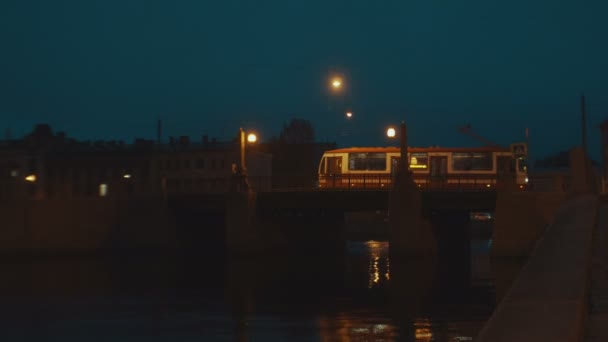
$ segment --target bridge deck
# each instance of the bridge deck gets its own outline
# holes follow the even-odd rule
[[[258,193],[258,207],[273,209],[313,209],[317,208],[336,209],[347,211],[378,210],[387,210],[391,191],[379,190],[366,190],[362,191],[342,190],[302,190],[298,191],[275,191]],[[456,210],[491,211],[495,208],[496,198],[496,191],[492,190],[476,191],[462,191],[447,190],[443,191],[421,191],[422,208],[433,210]]]
[[[264,211],[271,210],[299,210],[306,211],[318,209],[344,211],[342,212],[388,210],[388,204],[391,192],[384,190],[352,190],[328,189],[324,190],[314,189],[299,189],[295,190],[286,190],[257,192],[257,208]],[[490,190],[468,190],[421,191],[422,210],[451,211],[491,211],[495,210],[497,192],[494,188]],[[195,204],[201,207],[219,209],[224,209],[229,193],[211,193],[209,194],[195,194],[172,197],[168,200],[174,205],[191,205]]]

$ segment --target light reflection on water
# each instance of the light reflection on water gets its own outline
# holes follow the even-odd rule
[[[368,289],[379,285],[381,276],[390,281],[390,259],[388,256],[388,242],[384,241],[383,242],[371,240],[362,243],[369,252],[369,275]],[[381,261],[383,265],[380,265]]]
[[[5,261],[0,263],[0,271],[4,279],[0,284],[0,337],[4,341],[54,340],[71,341],[193,341],[452,341],[472,339],[490,314],[495,300],[487,252],[487,240],[472,243],[471,268],[452,263],[451,268],[471,271],[465,283],[445,275],[442,266],[389,260],[388,243],[383,241],[348,242],[347,256],[294,258],[254,258],[225,260],[217,257],[202,257],[198,260],[162,257],[68,259]]]

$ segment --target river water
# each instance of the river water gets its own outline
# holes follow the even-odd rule
[[[96,257],[12,258],[0,262],[2,278],[0,285],[0,341],[325,341],[469,341],[474,339],[522,264],[518,261],[496,264],[489,259],[490,239],[472,240],[469,260],[445,260],[437,262],[399,261],[389,260],[387,241],[348,241],[345,254],[333,256],[294,256],[230,259],[217,255],[179,257],[163,255]]]

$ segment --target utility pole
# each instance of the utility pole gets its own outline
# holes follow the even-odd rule
[[[582,142],[582,146],[585,157],[587,157],[587,153],[586,132],[586,122],[585,101],[585,96],[581,94],[581,118]]]
[[[160,118],[159,118],[157,122],[157,145],[159,145],[160,147],[162,135],[162,122]]]

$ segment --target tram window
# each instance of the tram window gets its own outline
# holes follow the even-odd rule
[[[486,170],[493,170],[493,162],[492,153],[452,153],[452,166],[453,170],[462,171],[466,171],[475,170],[479,171]]]
[[[349,153],[348,168],[349,170],[362,171],[370,170],[377,171],[382,171],[386,170],[386,153]]]
[[[413,169],[426,169],[428,164],[428,154],[426,153],[414,153],[410,154],[410,168]]]

